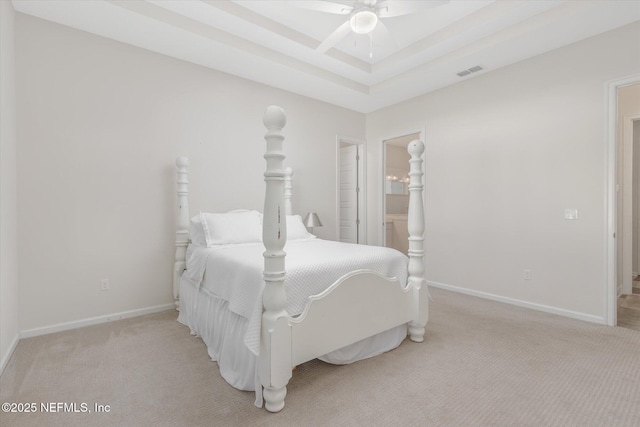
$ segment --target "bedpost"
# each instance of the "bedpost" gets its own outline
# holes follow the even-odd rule
[[[428,318],[428,291],[424,279],[424,251],[423,246],[425,223],[423,199],[423,161],[421,156],[425,148],[423,143],[419,140],[414,140],[408,144],[408,152],[411,156],[410,163],[409,203],[408,220],[409,244],[409,265],[408,269],[409,275],[408,281],[413,290],[413,311],[412,320],[409,325],[409,334],[411,341],[420,342],[424,341],[425,328]]]
[[[285,168],[284,189],[284,195],[285,211],[287,215],[293,215],[292,206],[292,180],[293,172],[291,167]]]
[[[174,268],[173,285],[173,291],[176,308],[179,310],[179,291],[180,277],[186,267],[186,250],[190,239],[189,234],[188,179],[188,172],[189,160],[185,157],[180,157],[176,160],[177,172],[177,206],[176,239],[175,243],[176,247]]]
[[[283,169],[284,154],[282,149],[284,137],[281,131],[286,123],[286,117],[282,108],[275,106],[269,106],[264,113],[263,122],[268,130],[265,136],[267,148],[264,157],[266,161],[266,170],[264,174],[266,185],[266,191],[263,217],[264,271],[265,286],[263,296],[263,308],[260,351],[259,358],[259,372],[266,409],[271,412],[278,412],[283,408],[286,394],[286,386],[291,376],[291,330],[281,322],[287,323],[286,296],[284,287],[285,273],[285,253],[283,249],[286,242],[286,218],[284,194],[285,173]]]

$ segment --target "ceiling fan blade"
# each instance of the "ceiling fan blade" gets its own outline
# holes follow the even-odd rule
[[[424,9],[436,7],[449,3],[449,0],[384,0],[376,5],[376,9],[380,18],[386,18],[406,15],[414,13]]]
[[[353,6],[345,4],[335,2],[318,0],[297,0],[295,1],[291,1],[288,3],[295,7],[316,11],[327,13],[343,15],[347,15],[353,11]]]
[[[349,34],[352,32],[349,25],[349,21],[346,21],[326,38],[322,42],[315,50],[323,53],[325,52],[336,44]]]
[[[391,48],[396,49],[399,47],[397,43],[394,38],[389,31],[386,25],[380,20],[377,25],[374,31],[374,37],[379,38],[379,42],[382,44],[387,45]]]

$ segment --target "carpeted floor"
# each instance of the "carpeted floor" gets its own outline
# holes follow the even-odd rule
[[[640,331],[596,325],[432,288],[431,316],[425,343],[417,344],[407,340],[398,348],[381,356],[345,366],[333,366],[315,360],[298,367],[290,383],[285,409],[276,415],[253,406],[254,393],[235,390],[221,379],[201,340],[190,335],[186,327],[175,322],[177,312],[171,311],[29,339],[21,340],[0,381],[0,401],[37,405],[36,413],[0,413],[0,426],[8,426],[374,426],[640,426]],[[76,404],[79,411],[87,404],[88,413],[43,413],[41,404],[58,409],[57,403]],[[94,404],[109,405],[109,412],[96,413]]]

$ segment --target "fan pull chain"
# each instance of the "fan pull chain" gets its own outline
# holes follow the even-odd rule
[[[369,58],[372,59],[373,57],[373,40],[372,33],[374,32],[370,32],[369,34],[370,48]]]

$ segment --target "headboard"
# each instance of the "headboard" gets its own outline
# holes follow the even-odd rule
[[[176,309],[179,309],[179,292],[180,278],[186,267],[186,254],[187,248],[190,242],[190,218],[188,197],[189,193],[188,184],[189,184],[188,175],[189,161],[187,157],[178,157],[176,161],[177,173],[177,185],[176,189],[177,195],[176,240],[175,238],[175,258],[173,272],[173,292]],[[293,186],[292,181],[293,173],[292,168],[288,167],[284,169],[285,177],[284,188],[285,210],[287,215],[292,215],[292,200]]]

